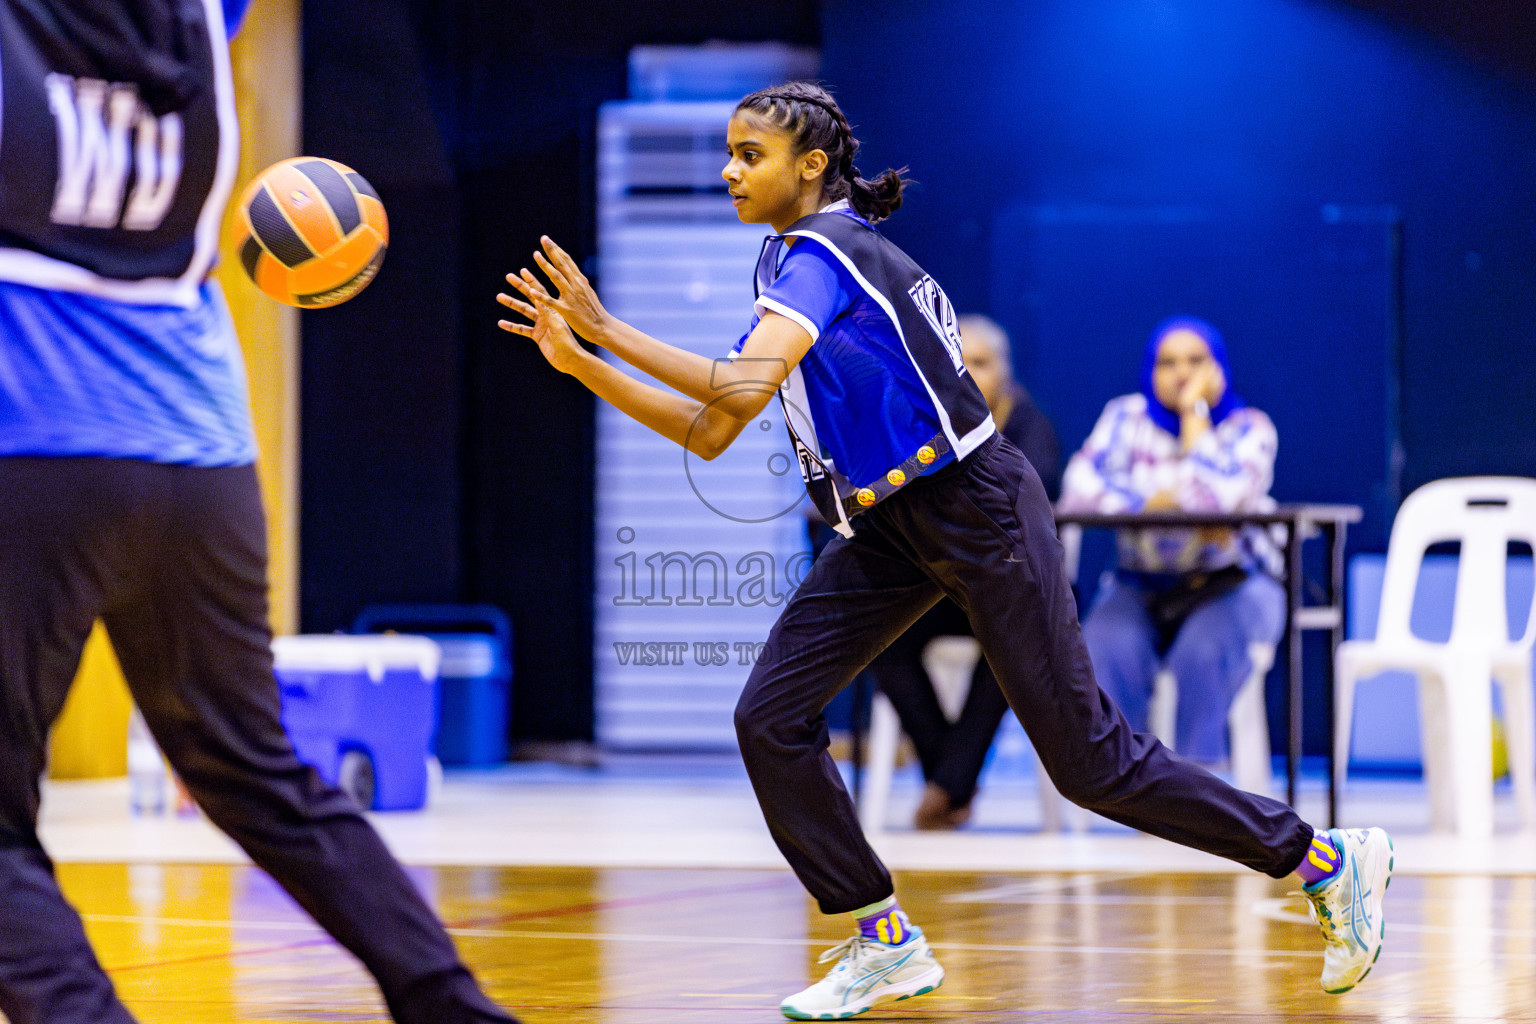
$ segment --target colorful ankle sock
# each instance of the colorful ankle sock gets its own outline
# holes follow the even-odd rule
[[[893,896],[854,912],[861,935],[866,938],[876,940],[889,945],[903,945],[911,936],[911,926],[909,920]]]
[[[1342,864],[1340,852],[1336,849],[1325,832],[1316,832],[1307,852],[1298,868],[1297,873],[1309,887],[1314,887],[1336,876]]]

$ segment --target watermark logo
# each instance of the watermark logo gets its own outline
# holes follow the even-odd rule
[[[678,667],[691,664],[701,667],[748,666],[802,656],[808,651],[820,653],[814,645],[744,641],[713,641],[653,640],[649,641],[616,641],[612,644],[616,662],[624,667]],[[830,665],[864,667],[878,654],[878,650],[868,645],[854,645],[837,652],[828,660]]]
[[[631,549],[612,559],[618,570],[618,592],[611,601],[615,607],[779,607],[804,581],[815,559],[809,551],[796,552],[781,561],[768,551],[753,551],[731,559],[716,551],[687,552],[658,550],[644,554]],[[632,545],[637,537],[634,529],[626,526],[617,531],[616,538],[622,546]]]
[[[762,397],[764,407],[746,424],[734,443],[713,460],[706,460],[684,446],[684,471],[690,488],[702,504],[719,517],[744,524],[767,523],[797,511],[807,499],[799,476],[821,474],[821,467],[801,465],[787,431],[770,407],[778,396],[786,414],[808,428],[811,420],[801,404],[780,385],[790,378],[790,369],[783,359],[736,359],[715,359],[710,385],[714,397],[701,408],[688,437],[691,442],[695,432],[710,429],[716,417],[727,416],[743,396]]]

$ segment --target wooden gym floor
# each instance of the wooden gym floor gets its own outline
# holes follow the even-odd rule
[[[1044,1022],[1496,1021],[1532,1019],[1536,1006],[1536,882],[1528,878],[1398,878],[1390,894],[1387,949],[1371,977],[1352,994],[1328,997],[1316,985],[1320,959],[1316,931],[1284,884],[1253,876],[1188,874],[908,872],[897,877],[905,907],[926,928],[949,977],[937,993],[871,1013],[872,1019]],[[446,867],[416,870],[490,994],[529,1022],[743,1024],[777,1021],[776,1001],[817,975],[816,954],[845,937],[845,921],[817,914],[791,876],[781,871],[503,867]],[[388,1020],[369,978],[260,873],[241,865],[69,864],[59,871],[125,1001],[143,1020],[166,1024]]]
[[[1463,846],[1427,835],[1418,782],[1354,786],[1344,807],[1350,823],[1384,823],[1398,838],[1398,870],[1387,901],[1387,943],[1378,966],[1357,991],[1335,998],[1319,990],[1320,940],[1292,886],[1101,823],[1078,835],[1045,834],[1030,819],[1032,786],[989,775],[974,828],[947,835],[913,834],[902,826],[917,790],[909,781],[894,792],[891,826],[875,843],[895,871],[903,905],[928,934],[949,976],[937,993],[874,1010],[866,1020],[993,1022],[1171,1022],[1370,1021],[1459,1022],[1536,1021],[1536,864],[1531,837],[1514,834],[1504,817],[1494,843]],[[644,764],[593,771],[517,765],[500,772],[453,774],[429,810],[372,817],[434,903],[490,994],[529,1024],[772,1024],[780,998],[821,975],[816,956],[849,935],[849,919],[819,914],[768,841],[739,767],[727,760],[713,766]],[[146,1024],[388,1021],[369,977],[200,818],[131,819],[125,783],[52,783],[46,789],[43,832],[61,877],[126,1002]],[[1315,786],[1304,793],[1309,817],[1320,798]]]

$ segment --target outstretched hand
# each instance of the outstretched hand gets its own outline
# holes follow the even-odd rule
[[[530,302],[548,304],[576,333],[597,344],[604,344],[611,318],[588,280],[574,260],[547,235],[540,240],[544,251],[534,253],[534,261],[554,287],[553,293],[527,268],[506,276],[507,282]],[[508,301],[509,296],[497,296],[504,304],[533,318],[529,313]]]
[[[527,324],[506,320],[498,320],[498,328],[530,338],[536,342],[541,353],[554,369],[567,373],[573,373],[577,364],[587,353],[580,347],[566,322],[550,303],[540,299],[531,305],[504,294],[499,294],[498,301],[533,321]]]

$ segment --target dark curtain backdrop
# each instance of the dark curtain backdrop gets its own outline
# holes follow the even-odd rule
[[[485,600],[506,608],[516,623],[515,737],[582,740],[591,737],[592,404],[583,391],[549,372],[529,346],[494,329],[502,273],[522,265],[543,232],[587,259],[592,254],[595,108],[626,93],[626,53],[633,44],[772,39],[822,46],[825,71],[866,143],[865,171],[908,162],[920,183],[889,229],[965,308],[994,312],[1014,333],[1020,371],[1073,447],[1107,397],[1131,386],[1112,361],[1116,345],[1132,349],[1163,309],[1142,308],[1157,281],[1230,306],[1230,340],[1248,398],[1283,420],[1279,498],[1360,497],[1375,513],[1356,541],[1380,545],[1392,499],[1384,439],[1401,440],[1400,490],[1446,474],[1536,471],[1536,247],[1536,15],[1527,0],[1034,0],[1020,5],[977,0],[801,0],[742,8],[713,2],[472,4],[465,0],[310,0],[304,8],[305,151],[350,163],[374,182],[390,211],[394,244],[377,282],[346,306],[303,314],[302,625],[307,630],[343,629],[362,605],[381,600]],[[1339,322],[1361,342],[1308,338],[1303,359],[1285,347],[1285,324],[1241,312],[1238,299],[1280,303],[1305,289],[1315,319],[1353,294],[1363,303]],[[1092,287],[1099,335],[1069,336],[1071,289]],[[1369,444],[1326,433],[1325,424],[1371,422]],[[1139,288],[1116,288],[1102,266],[1121,274],[1157,267]],[[1402,322],[1394,339],[1387,306],[1395,272]],[[1108,346],[1064,360],[1062,344]],[[1391,260],[1393,223],[1400,229],[1402,260]],[[1206,265],[1235,284],[1188,272]]]
[[[701,0],[615,4],[584,0],[544,4],[486,4],[460,0],[309,0],[304,7],[304,150],[349,164],[369,178],[384,199],[391,222],[392,246],[378,279],[359,297],[336,309],[304,313],[301,618],[305,631],[342,630],[362,606],[379,601],[486,601],[510,613],[515,633],[512,733],[515,739],[590,740],[593,734],[592,653],[593,404],[586,390],[548,369],[529,342],[495,329],[503,274],[525,265],[541,234],[549,233],[584,261],[593,252],[595,127],[598,104],[627,95],[627,53],[633,45],[768,40],[815,46],[819,37],[815,2],[794,0],[742,10]]]

